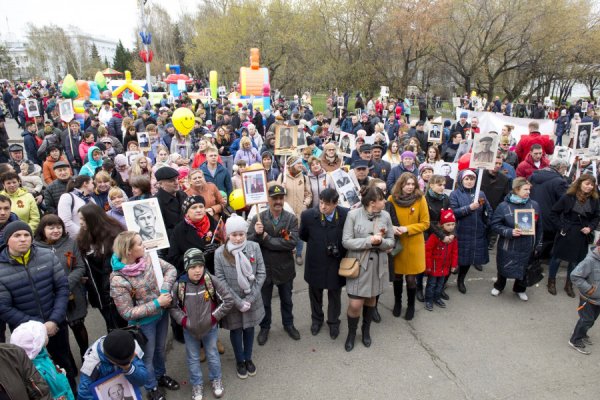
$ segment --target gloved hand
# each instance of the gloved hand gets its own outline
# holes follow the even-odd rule
[[[240,309],[240,311],[244,313],[244,312],[248,311],[251,307],[251,305],[250,303],[246,301],[242,301]]]

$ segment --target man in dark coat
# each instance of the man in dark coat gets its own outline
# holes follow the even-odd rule
[[[270,187],[268,191],[269,199],[269,208],[253,218],[249,225],[248,240],[255,241],[260,245],[266,269],[266,279],[262,287],[261,292],[265,310],[265,316],[260,325],[260,331],[257,337],[258,344],[262,346],[266,343],[271,325],[271,303],[273,288],[276,284],[278,290],[281,304],[282,322],[285,330],[292,339],[299,340],[301,336],[293,323],[293,304],[292,299],[293,281],[296,275],[294,258],[292,250],[296,248],[298,237],[298,222],[295,215],[283,209],[284,199],[286,192],[283,186],[276,184]]]
[[[46,207],[46,212],[49,213],[57,214],[58,203],[62,194],[66,193],[66,187],[71,178],[71,169],[68,164],[62,161],[59,161],[54,164],[53,169],[57,177],[57,179],[47,186],[43,191],[44,203]]]
[[[568,188],[568,183],[564,175],[570,166],[567,161],[560,159],[555,159],[550,164],[550,166],[536,171],[532,174],[529,180],[532,185],[530,197],[540,205],[542,217],[543,235],[543,240],[541,254],[541,258],[550,258],[550,253],[558,227],[554,226],[550,217],[552,208],[566,192]]]
[[[482,177],[481,190],[485,193],[493,210],[495,210],[511,190],[510,183],[510,179],[504,174],[500,172],[503,164],[502,154],[498,152],[495,162],[495,166],[493,170],[484,169]],[[493,249],[497,241],[498,235],[490,230],[488,237],[489,242],[488,246],[489,250]]]
[[[307,242],[307,249],[304,278],[309,286],[309,298],[311,306],[311,332],[315,337],[319,332],[324,321],[323,306],[323,289],[327,290],[328,299],[327,320],[330,332],[330,338],[335,339],[339,334],[341,303],[341,289],[345,284],[345,279],[338,274],[340,262],[346,252],[341,242],[344,225],[348,210],[338,206],[339,195],[335,189],[326,188],[319,195],[319,207],[308,209],[302,212],[299,235],[301,240]]]
[[[165,226],[170,241],[172,237],[172,232],[177,223],[183,219],[182,206],[184,201],[187,196],[184,192],[180,190],[178,179],[179,174],[176,170],[170,167],[162,167],[155,172],[155,177],[160,187],[156,194]]]

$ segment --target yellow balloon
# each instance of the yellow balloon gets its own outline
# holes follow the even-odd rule
[[[172,122],[177,131],[184,136],[188,135],[194,127],[195,121],[193,112],[189,108],[181,107],[176,109],[172,116]]]
[[[245,169],[247,171],[252,171],[257,170],[264,169],[264,166],[262,164],[258,163],[254,163]]]
[[[244,208],[245,206],[245,201],[242,189],[237,189],[233,191],[232,191],[229,196],[229,205],[236,211]]]
[[[475,90],[474,89],[471,93],[471,97],[476,97],[477,94]]]

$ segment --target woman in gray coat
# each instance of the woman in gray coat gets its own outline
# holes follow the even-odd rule
[[[347,278],[346,285],[349,301],[347,313],[349,331],[345,346],[346,351],[351,351],[354,346],[355,337],[361,310],[363,311],[362,341],[366,348],[371,345],[370,326],[376,302],[376,297],[382,293],[388,281],[388,258],[386,253],[395,246],[394,231],[390,215],[384,210],[386,202],[384,192],[379,188],[375,186],[364,188],[361,192],[361,201],[362,207],[349,211],[343,230],[342,244],[348,251],[346,257],[359,259],[361,265],[358,278]]]
[[[88,334],[84,322],[87,312],[87,301],[82,279],[85,273],[85,267],[76,242],[68,236],[64,223],[56,214],[47,214],[41,220],[34,234],[35,245],[52,250],[63,266],[68,279],[68,283],[70,292],[67,308],[67,322],[71,329],[79,347],[82,359],[89,346]]]
[[[227,242],[216,251],[214,262],[216,277],[223,283],[234,299],[234,306],[228,314],[221,320],[223,328],[230,330],[230,337],[236,360],[237,377],[243,379],[256,374],[256,367],[252,361],[252,354],[255,326],[259,324],[265,316],[265,312],[261,294],[261,289],[266,277],[266,271],[260,247],[256,242],[248,241],[246,235],[248,227],[246,220],[233,214],[227,221],[226,226]]]

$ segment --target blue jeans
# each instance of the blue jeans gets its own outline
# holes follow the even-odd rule
[[[282,318],[282,323],[284,327],[293,326],[293,316],[292,312],[293,306],[292,298],[293,280],[293,279],[285,283],[277,285],[280,299],[280,303]],[[261,289],[261,293],[264,305],[265,312],[265,316],[260,323],[260,327],[264,329],[270,329],[272,320],[272,310],[271,303],[274,284],[270,281],[269,283],[265,283]]]
[[[549,265],[549,278],[555,279],[560,265],[561,260],[557,258],[553,257],[550,262]],[[570,279],[570,275],[573,270],[575,266],[575,263],[571,262],[568,263],[567,274],[567,279]]]
[[[296,247],[296,256],[298,257],[302,256],[303,246],[304,248],[304,243],[302,240],[298,240]]]
[[[241,362],[248,361],[252,359],[252,355],[254,338],[254,326],[249,328],[240,328],[230,331],[230,340],[235,354],[236,362]]]
[[[143,360],[147,370],[147,378],[144,386],[147,391],[157,387],[157,378],[166,374],[165,357],[165,347],[168,330],[169,313],[163,312],[162,317],[148,324],[140,326],[140,330],[147,338],[147,343],[143,348],[144,353]]]
[[[425,302],[432,302],[440,299],[443,288],[444,287],[445,277],[441,276],[441,277],[428,276],[425,293]]]
[[[221,365],[220,356],[217,349],[218,329],[218,325],[215,325],[200,341],[190,334],[186,328],[183,332],[185,341],[187,361],[189,368],[191,385],[203,385],[203,377],[200,360],[200,346],[202,341],[204,346],[208,367],[209,380],[213,381],[221,378]]]

